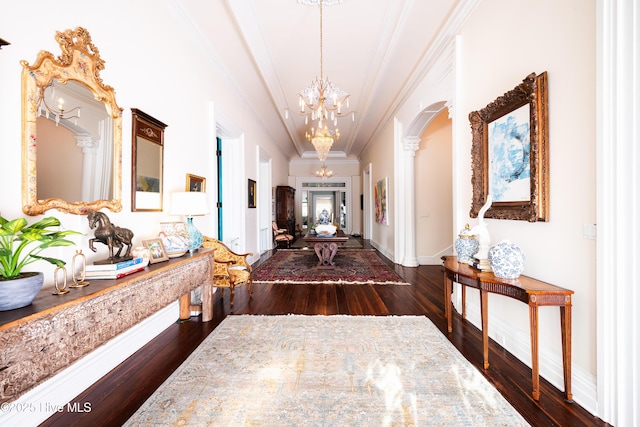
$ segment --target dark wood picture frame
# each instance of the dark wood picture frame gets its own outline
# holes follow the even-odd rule
[[[490,125],[501,121],[505,123],[512,119],[511,114],[529,109],[529,121],[525,136],[529,139],[528,144],[522,144],[520,152],[517,157],[523,166],[527,167],[529,187],[528,200],[500,200],[492,197],[493,203],[484,216],[488,218],[519,220],[525,220],[530,222],[548,221],[549,209],[548,103],[547,72],[537,75],[533,73],[525,78],[522,83],[480,110],[471,112],[469,118],[472,130],[472,180],[473,194],[470,215],[473,219],[478,216],[480,210],[487,200],[492,178],[491,171],[498,159],[492,157]]]
[[[155,212],[163,210],[163,200],[164,186],[163,182],[164,156],[164,132],[167,125],[151,116],[136,108],[132,108],[132,155],[131,178],[131,212]]]
[[[248,208],[256,208],[257,202],[257,182],[251,179],[248,179]]]
[[[185,191],[190,192],[205,192],[206,178],[199,176],[191,174],[186,174],[186,186]]]

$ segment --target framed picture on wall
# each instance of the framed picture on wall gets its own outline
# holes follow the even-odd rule
[[[376,223],[388,225],[388,176],[379,180],[374,188],[375,216]]]
[[[547,73],[537,75],[533,73],[527,76],[520,85],[495,100],[482,109],[469,114],[472,131],[472,180],[473,194],[470,216],[476,218],[490,195],[492,203],[484,216],[490,218],[534,221],[547,221],[549,209],[548,108]]]
[[[256,181],[249,179],[248,180],[248,208],[256,208],[257,192],[257,186]]]
[[[186,191],[191,192],[191,191],[198,192],[205,192],[206,178],[191,174],[186,174]]]

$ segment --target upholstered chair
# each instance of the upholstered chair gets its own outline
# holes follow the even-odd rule
[[[282,243],[286,244],[286,248],[290,248],[291,244],[295,237],[287,233],[288,229],[279,229],[275,221],[272,221],[272,225],[274,238],[274,242],[277,248],[281,242]]]
[[[234,293],[235,286],[247,285],[249,296],[252,296],[251,291],[252,279],[251,274],[252,270],[251,266],[247,261],[247,257],[252,256],[252,253],[240,254],[235,253],[219,240],[204,236],[202,247],[215,249],[214,258],[214,276],[212,286],[221,288],[224,296],[224,288],[230,288],[230,306],[233,307]]]

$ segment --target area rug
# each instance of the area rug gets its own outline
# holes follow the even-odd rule
[[[312,249],[313,245],[306,242],[302,237],[298,237],[295,241],[291,246],[291,249],[301,249],[306,247]],[[363,248],[362,244],[356,239],[351,236],[343,245],[343,247],[348,248]]]
[[[278,251],[263,263],[253,270],[252,275],[254,283],[320,284],[407,284],[402,278],[384,263],[374,250],[340,249],[332,260],[337,265],[333,268],[317,268],[318,260],[314,250],[296,250]]]
[[[473,367],[426,317],[342,316],[244,316],[228,316],[127,422],[125,426],[396,426],[527,426],[526,421],[486,379]]]

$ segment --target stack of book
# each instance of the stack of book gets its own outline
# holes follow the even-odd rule
[[[482,271],[491,272],[492,270],[490,265],[488,259],[481,260],[475,257],[472,257],[467,263],[467,264],[476,269]]]
[[[133,259],[112,264],[99,264],[87,265],[85,271],[85,277],[87,280],[96,279],[117,279],[143,270],[148,264],[148,260],[146,261],[141,257],[139,258],[133,258]]]

